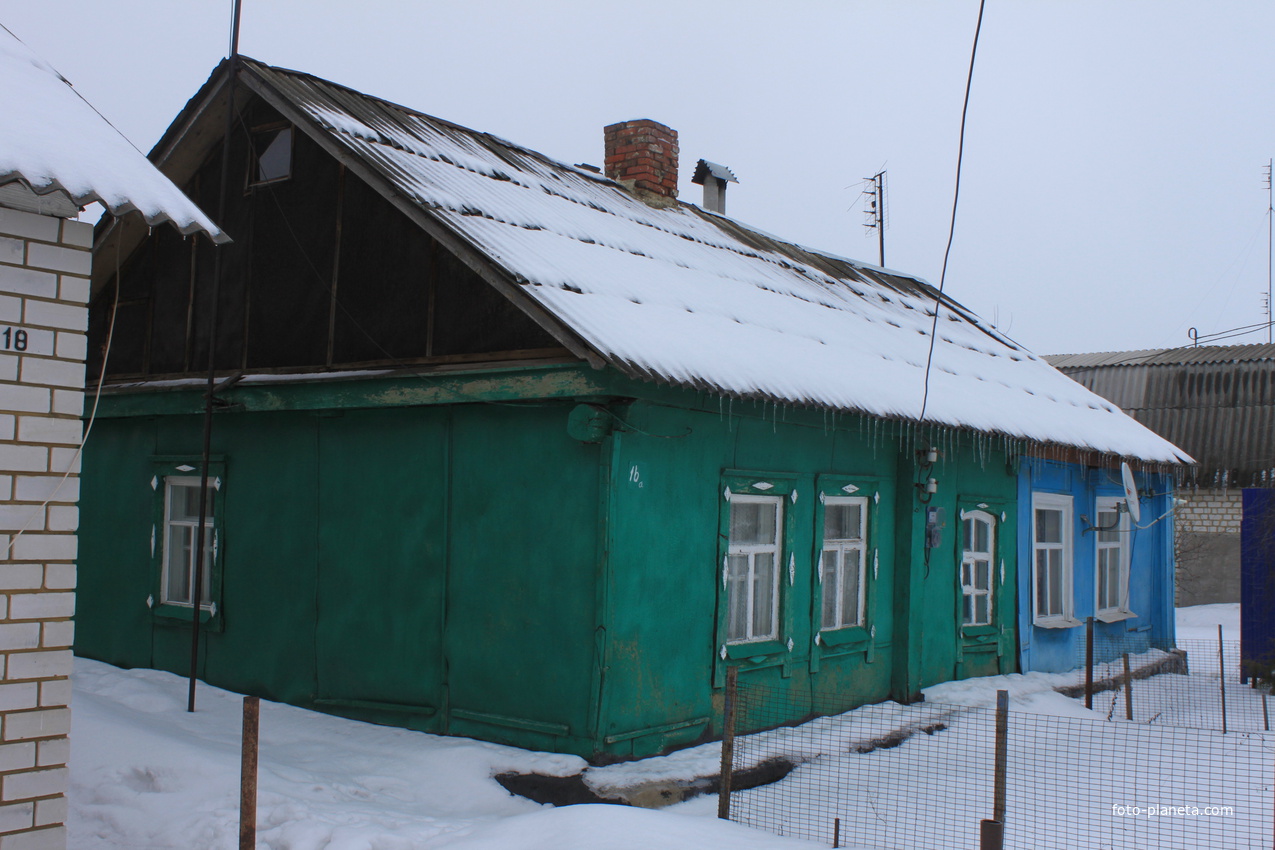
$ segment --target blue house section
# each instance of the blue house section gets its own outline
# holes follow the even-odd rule
[[[1019,518],[1018,610],[1021,671],[1064,672],[1080,666],[1084,661],[1086,617],[1095,617],[1095,654],[1098,661],[1110,660],[1122,653],[1174,646],[1173,481],[1168,474],[1135,472],[1142,513],[1139,523],[1115,507],[1125,500],[1119,471],[1054,460],[1024,458],[1018,474]]]

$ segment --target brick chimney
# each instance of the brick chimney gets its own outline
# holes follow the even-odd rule
[[[605,152],[605,174],[628,188],[648,203],[661,206],[672,204],[677,196],[678,166],[678,133],[666,126],[650,119],[638,119],[614,124],[604,128]]]

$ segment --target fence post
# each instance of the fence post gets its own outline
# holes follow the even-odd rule
[[[1134,718],[1132,696],[1132,679],[1130,662],[1128,653],[1123,653],[1124,680],[1126,711],[1126,719],[1132,721]]]
[[[1085,664],[1086,668],[1085,689],[1085,705],[1086,709],[1092,709],[1094,653],[1094,631],[1093,616],[1086,617],[1086,657]]]
[[[718,818],[730,820],[730,797],[732,781],[736,711],[738,667],[731,666],[727,668],[724,702],[723,730],[718,808]]]
[[[257,790],[259,737],[259,698],[255,696],[245,696],[243,700],[241,758],[241,787],[239,845],[240,850],[255,850],[256,842]]]
[[[1225,666],[1223,646],[1223,627],[1219,622],[1218,630],[1219,683],[1221,705],[1222,725],[1222,733],[1227,734],[1227,717],[1225,683]]]
[[[1008,692],[1004,690],[997,690],[997,699],[995,735],[994,799],[993,819],[983,819],[980,825],[980,850],[1002,850],[1004,843],[1004,828],[1006,813],[1008,715]]]
[[[841,821],[839,817],[834,819],[834,834],[832,848],[841,848],[840,839],[840,835]]]
[[[1261,691],[1263,719],[1264,725],[1264,731],[1270,732],[1270,723],[1266,691]]]

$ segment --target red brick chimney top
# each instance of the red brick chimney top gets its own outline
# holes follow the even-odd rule
[[[658,122],[648,119],[638,119],[614,124],[604,128],[606,176],[634,189],[671,199],[677,198],[678,162],[678,136],[676,131]]]

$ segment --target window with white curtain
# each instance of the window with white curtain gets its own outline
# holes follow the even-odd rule
[[[195,582],[197,541],[200,523],[200,478],[196,476],[169,476],[164,479],[164,511],[161,598],[161,603],[189,607],[193,605],[192,591]],[[212,608],[211,592],[213,564],[218,541],[214,522],[216,498],[214,482],[209,480],[204,516],[204,554],[200,598],[202,608]]]
[[[1075,625],[1072,570],[1074,539],[1072,496],[1048,493],[1033,493],[1033,612],[1035,625],[1047,627],[1070,627]]]
[[[868,500],[863,497],[829,497],[824,499],[821,559],[819,573],[822,595],[822,629],[829,630],[850,626],[863,626],[865,622],[866,555]]]
[[[1095,561],[1096,569],[1097,617],[1103,620],[1123,619],[1130,616],[1128,594],[1130,547],[1129,513],[1119,510],[1124,499],[1116,497],[1099,497],[1096,501]]]
[[[729,537],[727,557],[727,643],[739,643],[777,639],[779,635],[780,585],[783,515],[783,498],[779,496],[732,495],[730,499]]]

